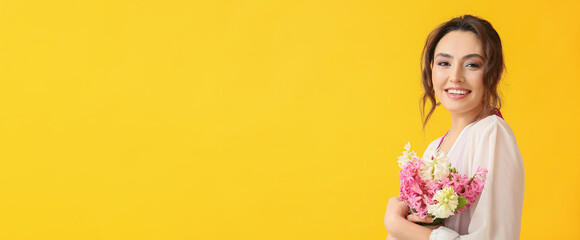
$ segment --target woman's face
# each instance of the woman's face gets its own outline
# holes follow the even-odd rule
[[[448,33],[440,40],[435,49],[435,54],[432,73],[432,78],[435,94],[441,104],[452,113],[467,114],[477,114],[481,110],[484,93],[483,76],[484,57],[482,46],[480,41],[474,33],[465,31],[453,31]]]

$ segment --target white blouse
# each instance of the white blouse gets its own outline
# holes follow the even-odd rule
[[[430,240],[484,239],[505,240],[519,239],[524,192],[524,168],[523,161],[512,130],[503,119],[495,115],[492,115],[465,127],[447,154],[453,165],[459,173],[473,176],[478,167],[486,168],[488,172],[484,189],[477,201],[466,210],[457,215],[452,216],[444,221],[444,227],[433,230],[430,236]],[[436,149],[441,139],[440,137],[430,144],[429,148]]]

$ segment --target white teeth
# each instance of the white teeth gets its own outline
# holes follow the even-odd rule
[[[449,89],[448,92],[452,94],[461,95],[467,94],[468,92],[468,91],[453,89]]]

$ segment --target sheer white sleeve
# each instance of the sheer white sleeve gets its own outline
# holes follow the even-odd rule
[[[458,233],[448,228],[444,227],[440,227],[434,230],[433,230],[430,236],[429,240],[459,240],[461,239]]]
[[[524,170],[523,161],[512,130],[504,120],[499,118],[493,118],[490,123],[473,128],[465,147],[465,161],[468,161],[466,168],[468,176],[472,176],[478,167],[487,168],[488,172],[484,189],[478,200],[468,209],[470,217],[467,234],[460,235],[455,231],[446,227],[442,227],[433,231],[430,240],[451,240],[460,239],[464,240],[487,239],[504,240],[519,239],[524,192]]]

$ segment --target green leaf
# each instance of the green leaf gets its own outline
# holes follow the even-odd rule
[[[458,204],[456,210],[456,211],[462,209],[468,202],[468,200],[467,200],[461,196],[459,196],[458,200]]]

